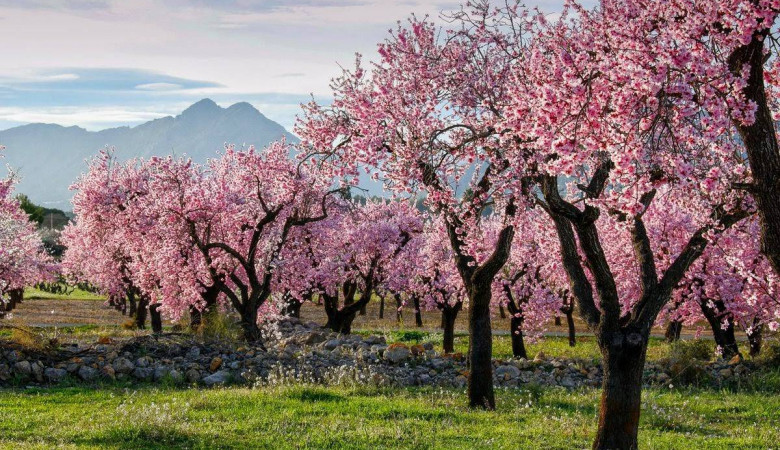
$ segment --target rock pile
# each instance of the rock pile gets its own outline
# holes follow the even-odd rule
[[[388,345],[383,336],[340,335],[323,330],[317,324],[304,324],[294,318],[279,324],[279,332],[274,339],[266,341],[264,346],[238,346],[225,343],[202,343],[187,335],[136,338],[122,343],[104,340],[97,344],[85,346],[71,345],[52,353],[33,355],[18,349],[0,349],[0,385],[56,384],[70,379],[85,382],[120,380],[132,382],[215,385],[236,384],[266,384],[292,382],[332,384],[364,384],[406,386],[465,386],[468,373],[465,358],[460,354],[443,355],[435,351],[432,344],[410,345],[397,343]],[[570,388],[600,385],[602,376],[600,365],[593,361],[548,358],[540,353],[534,360],[516,359],[494,361],[494,382],[497,387],[514,387],[529,384]],[[750,366],[741,361],[702,363],[679,370],[669,364],[647,363],[644,380],[649,384],[682,384],[702,381],[718,385],[733,378],[745,376],[750,370]],[[691,380],[689,371],[696,376]]]

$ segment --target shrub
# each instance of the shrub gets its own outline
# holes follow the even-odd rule
[[[243,333],[241,328],[231,317],[216,310],[212,310],[203,315],[201,324],[196,331],[196,334],[206,341],[221,341],[236,342],[242,339]]]
[[[680,340],[673,343],[670,350],[670,358],[672,361],[677,360],[682,362],[691,360],[708,361],[714,357],[714,351],[712,342],[710,341],[699,339],[694,340]]]

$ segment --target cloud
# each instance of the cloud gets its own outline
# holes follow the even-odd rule
[[[142,84],[135,86],[135,89],[141,90],[154,91],[158,91],[177,90],[182,88],[183,86],[179,84],[174,83],[160,82],[154,83],[148,83]]]

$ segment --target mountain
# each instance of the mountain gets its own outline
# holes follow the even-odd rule
[[[92,132],[76,126],[68,127],[52,124],[31,124],[0,131],[0,144],[7,147],[1,160],[15,170],[20,178],[15,191],[26,195],[37,204],[69,210],[72,193],[68,188],[87,167],[86,161],[107,146],[114,147],[119,160],[141,157],[176,155],[186,155],[201,163],[217,155],[224,147],[225,143],[261,147],[284,136],[292,144],[298,139],[277,123],[269,119],[248,103],[237,103],[227,108],[222,108],[210,99],[204,99],[194,104],[175,117],[168,116],[132,127],[121,127]]]

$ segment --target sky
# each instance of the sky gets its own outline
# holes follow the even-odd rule
[[[243,100],[251,103],[267,116],[291,130],[300,104],[314,98],[325,102],[329,97],[329,80],[354,63],[356,51],[371,59],[377,45],[392,27],[412,14],[437,18],[441,12],[457,8],[459,2],[445,0],[0,0],[0,130],[36,121],[97,130],[124,125],[136,125],[159,117],[177,114],[197,100],[208,97],[224,107]],[[560,10],[562,0],[533,0],[526,4],[553,13]]]

